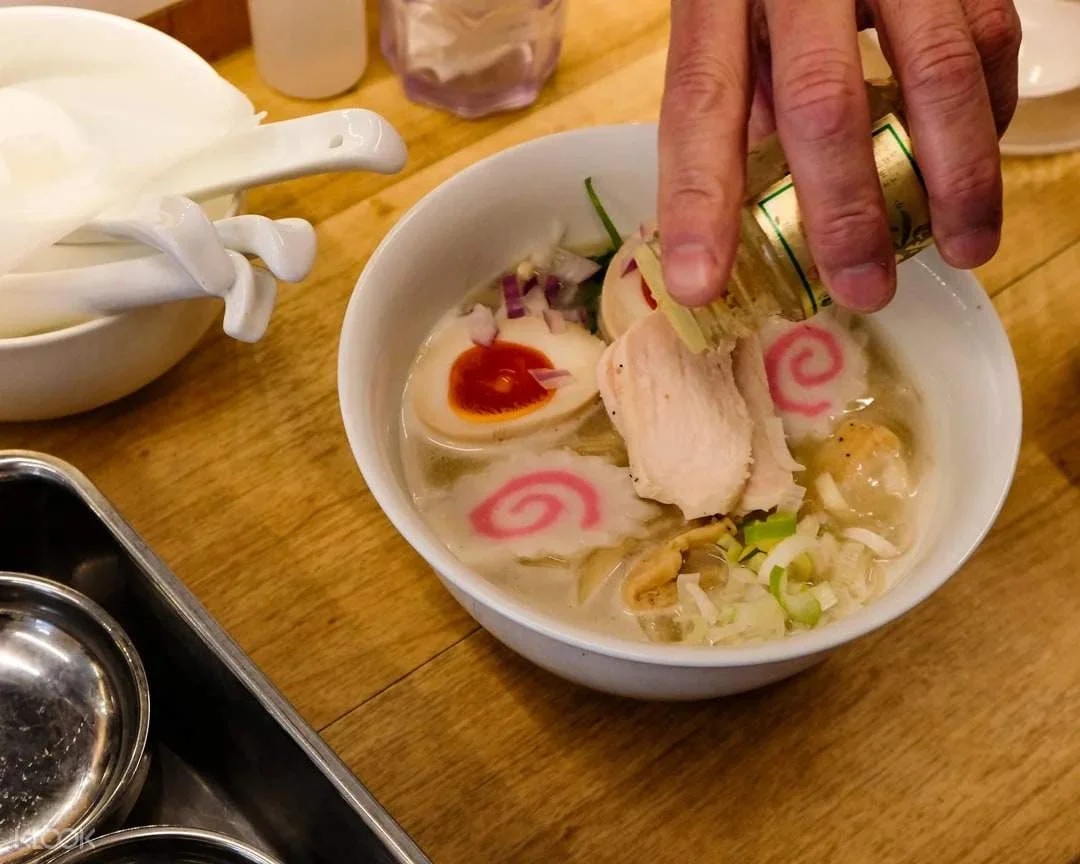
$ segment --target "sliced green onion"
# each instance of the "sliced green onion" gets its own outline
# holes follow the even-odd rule
[[[791,581],[800,582],[808,582],[813,577],[815,568],[813,561],[808,553],[804,552],[794,558],[788,566],[788,574]]]
[[[827,582],[822,582],[809,588],[810,593],[817,599],[821,607],[822,612],[827,611],[837,605],[839,600],[832,586]]]
[[[774,513],[762,521],[750,522],[743,527],[743,535],[746,543],[763,550],[768,551],[782,540],[796,533],[797,519],[795,513]]]
[[[726,560],[730,562],[739,562],[744,551],[743,545],[738,542],[733,535],[729,534],[722,537],[717,541],[717,545],[724,551]]]
[[[786,595],[782,604],[792,619],[809,627],[815,627],[821,617],[822,609],[818,599],[809,590],[804,588],[804,590]]]
[[[804,585],[800,585],[795,591],[789,591],[787,568],[773,567],[769,577],[769,591],[793,621],[812,627],[818,623],[822,612],[821,604],[815,594]]]
[[[781,599],[781,594],[786,586],[787,582],[786,568],[778,567],[773,567],[769,577],[769,590],[778,601]]]
[[[584,181],[587,194],[592,205],[608,234],[614,249],[619,249],[624,241],[613,222],[610,218],[594,189],[591,176]]]
[[[761,566],[767,558],[766,553],[760,550],[752,549],[750,554],[741,559],[739,563],[755,573],[759,573]]]

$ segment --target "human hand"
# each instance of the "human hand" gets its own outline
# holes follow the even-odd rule
[[[928,191],[935,239],[944,258],[955,267],[972,268],[988,261],[1001,240],[1002,187],[998,141],[1016,107],[1020,24],[1011,0],[747,0],[672,0],[672,32],[660,125],[660,222],[665,280],[672,295],[687,305],[702,305],[721,295],[737,248],[748,140],[771,133],[774,122],[798,191],[806,236],[826,287],[837,302],[858,311],[876,311],[888,303],[895,291],[895,264],[869,133],[870,120],[857,41],[857,30],[875,25],[885,54],[900,83],[917,158]]]

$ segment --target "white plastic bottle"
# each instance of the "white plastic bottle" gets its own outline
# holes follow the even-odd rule
[[[322,99],[341,94],[359,81],[368,62],[367,33],[364,0],[248,0],[256,64],[261,77],[271,86],[289,96],[305,99]]]

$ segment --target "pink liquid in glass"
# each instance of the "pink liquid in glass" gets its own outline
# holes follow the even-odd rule
[[[391,66],[402,80],[407,96],[414,101],[443,109],[470,120],[496,112],[521,108],[533,103],[558,62],[565,18],[565,0],[381,0],[381,48]]]

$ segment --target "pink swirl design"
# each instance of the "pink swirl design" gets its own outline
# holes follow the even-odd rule
[[[770,391],[776,407],[781,411],[797,413],[807,417],[817,417],[831,409],[832,401],[828,398],[817,401],[802,400],[786,386],[788,380],[809,392],[833,382],[842,375],[845,365],[843,351],[837,339],[832,333],[811,324],[803,324],[791,329],[769,347],[765,355],[765,364]]]
[[[582,477],[566,470],[544,470],[524,474],[509,481],[485,499],[470,512],[468,517],[474,531],[479,535],[495,540],[515,539],[543,532],[553,525],[569,511],[567,504],[555,491],[545,487],[563,487],[581,500],[582,512],[579,527],[584,530],[595,528],[600,524],[600,497],[595,485]],[[503,506],[521,493],[526,493],[508,506],[508,515],[521,515],[532,507],[537,513],[526,523],[519,525],[505,524],[500,518]]]

